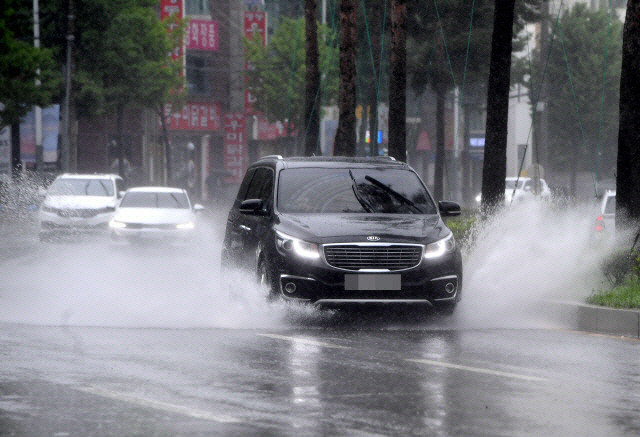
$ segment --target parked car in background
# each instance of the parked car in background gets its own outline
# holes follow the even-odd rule
[[[388,158],[285,158],[273,156],[263,158],[249,167],[228,217],[222,255],[223,266],[242,267],[254,272],[267,295],[295,302],[307,302],[323,306],[349,304],[398,303],[431,305],[444,312],[452,311],[461,297],[462,273],[461,253],[452,234],[441,217],[461,214],[457,203],[443,201],[436,203],[419,177],[407,164]]]
[[[505,180],[505,204],[508,206],[520,202],[531,200],[551,200],[551,191],[545,180],[540,178],[520,177],[507,177]]]
[[[594,227],[594,233],[596,238],[611,235],[615,232],[615,220],[616,198],[616,190],[607,190],[603,196],[599,206],[598,216],[596,217]]]
[[[39,209],[38,214],[40,228],[39,235],[41,240],[45,240],[57,234],[73,232],[104,231],[114,214],[119,199],[119,195],[124,189],[124,181],[120,176],[112,174],[62,174],[54,179],[48,188]]]
[[[136,240],[154,239],[158,240],[165,239],[187,241],[193,237],[197,219],[196,212],[202,210],[203,206],[199,204],[193,205],[186,190],[180,188],[162,187],[136,187],[126,191],[117,208],[114,216],[109,223],[111,237],[115,240],[121,239]]]

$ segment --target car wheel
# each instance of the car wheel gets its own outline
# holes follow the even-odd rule
[[[276,289],[274,286],[274,282],[268,269],[267,264],[264,260],[261,260],[259,264],[258,271],[258,281],[260,288],[264,293],[268,301],[272,301],[276,300],[278,296],[277,297]]]

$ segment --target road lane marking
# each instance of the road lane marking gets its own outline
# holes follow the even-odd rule
[[[321,347],[339,349],[351,349],[350,347],[332,344],[330,343],[322,342],[305,338],[299,337],[286,336],[275,334],[261,333],[256,334],[260,336],[280,340],[299,343],[300,344],[312,345]]]
[[[171,413],[180,414],[188,417],[222,423],[242,423],[240,419],[231,416],[215,414],[208,411],[195,409],[184,406],[164,402],[113,391],[107,389],[94,386],[82,386],[78,387],[72,387],[76,390],[114,400],[126,402],[134,404],[143,407],[151,408]]]
[[[450,363],[423,359],[406,359],[406,361],[417,363],[454,369],[497,376],[508,378],[520,379],[529,381],[542,382],[547,382],[546,378],[500,371],[483,368],[472,367]]]

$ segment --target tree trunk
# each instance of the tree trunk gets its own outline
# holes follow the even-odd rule
[[[443,200],[444,194],[444,178],[445,156],[445,123],[444,119],[445,107],[445,102],[446,92],[443,86],[436,89],[436,150],[434,176],[434,196],[436,201]]]
[[[116,133],[117,141],[118,163],[118,172],[120,176],[124,179],[126,185],[128,185],[127,175],[125,173],[125,151],[123,141],[123,126],[124,106],[118,104],[116,118],[117,116],[116,125],[117,135]]]
[[[19,176],[22,169],[21,155],[20,138],[20,123],[13,123],[11,126],[11,156],[12,178],[16,178]]]
[[[369,8],[370,13],[371,33],[371,54],[372,58],[373,84],[369,91],[369,121],[370,143],[370,148],[369,152],[371,156],[378,156],[378,111],[380,78],[381,74],[380,69],[380,62],[381,40],[380,36],[382,27],[382,19],[380,15],[381,10],[386,10],[386,6],[387,0],[382,0],[382,5],[376,0],[371,8]]]
[[[488,87],[486,133],[485,151],[484,155],[482,189],[482,209],[485,214],[494,211],[504,200],[506,169],[506,155],[511,59],[515,0],[496,0],[495,5]]]
[[[472,182],[471,178],[470,153],[470,127],[469,123],[470,119],[470,104],[464,104],[463,106],[464,116],[463,114],[464,122],[464,128],[462,157],[461,161],[462,167],[462,197],[464,205],[469,206],[472,204],[472,197],[471,186]]]
[[[355,112],[356,100],[356,69],[355,64],[357,31],[356,22],[357,0],[340,0],[340,26],[339,30],[340,48],[340,59],[339,111],[339,117],[334,146],[334,156],[355,156],[356,148],[356,116]]]
[[[616,227],[635,226],[640,218],[640,153],[638,147],[640,135],[640,82],[637,78],[640,74],[640,0],[628,0],[626,16],[623,33],[622,60],[620,86],[620,102],[616,189]]]
[[[171,186],[171,155],[169,138],[164,111],[163,105],[160,103],[159,110],[159,114],[161,123],[162,133],[162,139],[164,151],[163,159],[165,163],[166,176],[163,177],[165,185]]]
[[[389,155],[401,161],[406,161],[406,23],[407,11],[406,0],[392,0],[391,23],[391,46],[389,96]]]
[[[317,0],[305,0],[306,68],[305,103],[305,124],[304,128],[305,136],[305,143],[304,154],[309,157],[319,151],[320,117],[320,83],[319,60],[319,52],[317,34],[317,22],[316,18],[317,10]]]

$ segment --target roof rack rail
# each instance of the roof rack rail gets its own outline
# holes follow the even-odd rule
[[[372,159],[377,160],[387,160],[396,161],[396,159],[394,157],[385,155],[381,155],[383,156],[378,156],[372,157]]]
[[[266,159],[283,159],[282,155],[273,154],[275,155],[269,155],[263,156],[259,159],[261,160]]]

